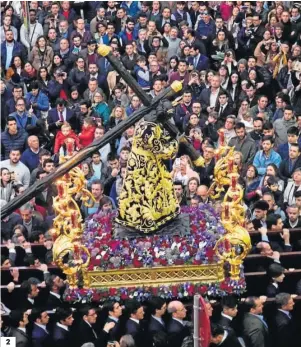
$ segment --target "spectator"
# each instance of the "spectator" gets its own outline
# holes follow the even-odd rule
[[[262,146],[263,150],[257,152],[255,156],[253,164],[257,168],[258,172],[261,176],[265,174],[267,165],[272,163],[279,167],[281,162],[281,158],[279,154],[273,149],[274,144],[273,139],[269,136],[265,136],[262,140]]]
[[[26,58],[26,53],[24,48],[23,45],[14,40],[14,35],[13,31],[10,29],[5,32],[5,39],[2,43],[1,46],[2,66],[3,67],[5,71],[10,67],[12,60],[13,56],[18,55],[21,57],[24,62]]]
[[[1,140],[2,152],[1,154],[2,160],[9,158],[9,154],[12,149],[17,149],[21,151],[19,152],[23,152],[26,147],[27,135],[27,134],[24,129],[18,129],[16,120],[12,117],[8,117],[7,120],[7,127],[5,131],[1,134]]]
[[[39,163],[39,153],[40,151],[39,140],[37,136],[29,136],[27,142],[28,140],[28,148],[23,152],[20,160],[30,171],[31,172],[38,167]]]
[[[252,163],[253,159],[254,159],[256,150],[256,146],[255,143],[247,133],[245,127],[246,126],[242,123],[237,123],[235,126],[236,137],[232,138],[229,143],[228,145],[230,146],[234,146],[236,151],[240,151],[243,155],[243,164],[248,164]]]
[[[21,42],[30,52],[36,43],[38,38],[43,35],[43,28],[41,24],[37,22],[37,13],[35,9],[30,9],[29,12],[29,29],[28,31],[24,24],[22,24],[20,31],[20,36]]]
[[[29,187],[30,176],[30,172],[28,168],[20,161],[21,157],[21,153],[20,149],[11,148],[10,152],[9,153],[9,159],[2,161],[1,162],[1,167],[4,167],[8,168],[11,173],[11,178],[16,181],[22,183],[25,188]]]

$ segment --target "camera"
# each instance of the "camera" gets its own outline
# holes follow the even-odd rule
[[[65,76],[65,72],[61,70],[57,70],[56,73],[57,77],[64,77]]]

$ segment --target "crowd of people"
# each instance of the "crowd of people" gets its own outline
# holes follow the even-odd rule
[[[1,173],[0,202],[1,209],[14,198],[23,194],[27,188],[53,172],[59,164],[59,158],[67,153],[69,143],[77,151],[91,144],[143,106],[139,98],[114,69],[108,60],[97,53],[98,44],[107,45],[145,92],[153,98],[175,81],[183,81],[182,98],[174,108],[173,122],[205,160],[204,168],[195,167],[189,155],[183,155],[168,163],[178,204],[196,207],[204,203],[220,206],[210,198],[209,188],[213,181],[216,160],[215,151],[221,144],[221,135],[229,146],[235,146],[234,160],[240,174],[239,182],[244,188],[244,205],[247,217],[246,226],[251,235],[258,231],[259,239],[252,238],[252,252],[262,255],[265,260],[258,268],[267,272],[270,284],[262,294],[274,299],[278,309],[267,323],[262,316],[263,298],[249,297],[242,302],[241,318],[233,321],[241,323],[233,326],[231,321],[237,314],[237,302],[231,295],[222,301],[222,314],[217,308],[211,331],[212,345],[259,347],[269,346],[288,347],[299,345],[297,320],[291,319],[294,303],[291,294],[301,294],[301,281],[296,280],[289,295],[281,290],[285,275],[281,253],[301,250],[301,239],[297,231],[301,226],[301,7],[297,2],[268,1],[170,2],[148,1],[29,1],[28,19],[24,21],[25,12],[19,1],[1,1]],[[135,301],[125,302],[125,309],[117,302],[107,302],[101,307],[77,307],[74,312],[61,298],[65,278],[51,274],[53,240],[49,232],[54,216],[52,198],[58,194],[53,182],[42,192],[1,221],[1,269],[8,270],[10,278],[2,295],[4,327],[1,334],[17,337],[17,346],[93,346],[141,346],[146,343],[156,346],[192,345],[191,330],[185,321],[186,309],[182,302],[174,301],[167,303],[155,297],[146,306],[146,321],[143,306]],[[133,125],[117,139],[95,152],[80,165],[94,199],[88,207],[81,205],[83,219],[98,213],[117,209],[134,133]],[[45,276],[41,281],[19,275],[18,266],[30,266],[40,270]],[[35,254],[33,244],[45,245],[43,253]],[[80,205],[80,192],[75,198]],[[207,309],[212,313],[210,301]],[[55,315],[47,312],[56,309]]]

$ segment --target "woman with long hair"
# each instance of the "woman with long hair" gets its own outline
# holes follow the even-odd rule
[[[266,29],[270,31],[271,35],[274,35],[275,33],[275,25],[279,22],[277,16],[275,14],[271,14],[273,15],[269,16],[268,22],[265,26]]]
[[[278,51],[278,46],[276,42],[272,36],[269,30],[266,30],[263,36],[263,40],[258,43],[255,49],[254,54],[254,55],[257,59],[256,65],[258,66],[262,66],[271,62],[272,62],[273,58],[277,55]]]
[[[260,183],[260,180],[257,169],[254,165],[250,164],[247,168],[246,173],[244,177],[244,183],[245,187],[244,198],[245,202],[249,205],[254,202],[258,200],[259,200],[260,196],[257,191],[258,188]]]
[[[236,111],[238,107],[237,102],[242,90],[241,87],[241,79],[239,74],[235,69],[231,74],[228,83],[228,87],[227,89],[234,103],[233,102],[233,107]]]
[[[48,84],[51,79],[51,77],[46,67],[40,67],[37,74],[37,80],[39,87],[39,88],[42,92],[48,96],[49,92],[48,88]]]
[[[33,67],[37,70],[42,66],[46,67],[49,72],[50,72],[52,66],[52,62],[54,54],[53,49],[49,46],[47,45],[47,41],[45,37],[41,36],[37,38],[37,39],[35,47],[34,46],[31,52],[30,51],[29,59],[32,63]]]
[[[14,187],[15,183],[11,178],[11,174],[7,168],[3,167],[2,169],[1,167],[1,180],[0,195],[0,199],[9,202],[10,200],[14,198]]]
[[[110,116],[108,124],[108,128],[111,129],[127,118],[125,108],[121,106],[116,106],[112,111]],[[111,142],[111,148],[117,150],[119,146],[121,137],[120,135],[114,142]]]
[[[70,90],[70,95],[68,99],[67,100],[67,107],[77,113],[78,112],[80,112],[80,104],[83,100],[80,96],[80,94],[77,86],[72,86]]]
[[[67,69],[63,62],[63,60],[60,54],[59,53],[55,53],[52,60],[52,66],[50,74],[52,75],[59,69],[65,72],[67,71]]]
[[[79,56],[76,60],[75,63],[75,67],[69,72],[68,77],[68,81],[69,85],[78,87],[79,92],[82,96],[87,87],[87,82],[82,82],[87,80],[87,74],[85,68],[85,61],[83,57]]]
[[[167,65],[168,77],[168,81],[170,78],[171,74],[177,71],[178,64],[179,62],[179,58],[176,56],[172,56],[169,60],[168,67]]]
[[[200,185],[200,181],[196,177],[192,177],[188,180],[185,193],[187,201],[189,202],[193,196],[194,197],[196,195],[198,186]]]
[[[81,165],[81,169],[84,174],[88,189],[89,188],[90,188],[94,180],[97,180],[97,177],[95,176],[93,168],[90,162],[88,161],[84,161]]]
[[[190,47],[189,45],[185,45],[181,50],[180,58],[183,59],[185,59],[187,62],[190,57]]]
[[[163,35],[165,38],[169,38],[171,29],[171,24],[167,22],[167,23],[164,24],[162,28],[163,34]]]

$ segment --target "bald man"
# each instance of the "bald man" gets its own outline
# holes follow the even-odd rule
[[[39,144],[39,140],[37,136],[32,135],[28,137],[28,147],[23,153],[21,157],[21,161],[23,164],[27,166],[30,171],[31,172],[38,167],[39,163],[39,155],[40,149]]]
[[[186,325],[186,321],[185,323],[184,319],[186,316],[187,311],[182,302],[178,301],[174,301],[170,302],[167,309],[170,314],[171,314],[172,318],[168,325],[167,330],[169,341],[170,346],[175,347],[181,347],[183,341],[185,337],[190,335],[190,330]]]
[[[200,185],[197,189],[197,197],[198,195],[201,201],[201,203],[209,203],[209,198],[208,194],[209,188],[205,185]]]

